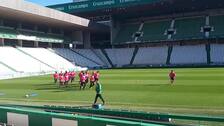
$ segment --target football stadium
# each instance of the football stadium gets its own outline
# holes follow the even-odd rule
[[[77,0],[67,3],[44,6],[24,0],[0,0],[0,126],[224,126],[224,0]]]

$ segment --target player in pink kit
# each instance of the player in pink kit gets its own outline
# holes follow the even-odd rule
[[[88,69],[85,73],[85,79],[86,79],[85,81],[86,85],[89,81],[89,73]]]
[[[57,83],[58,78],[59,80],[59,75],[56,71],[53,75],[54,81],[54,83]]]
[[[83,71],[82,71],[80,72],[79,73],[79,77],[80,81],[79,81],[81,84],[81,80],[83,73]]]
[[[80,75],[80,90],[83,89],[84,91],[85,87],[85,84],[86,78],[84,73],[83,73],[81,74]]]
[[[62,70],[59,74],[59,76],[62,76],[63,74]]]
[[[60,85],[58,86],[63,86],[65,82],[65,80],[64,76],[60,74],[59,77]]]
[[[76,75],[75,71],[71,71],[70,74],[70,76],[71,84],[74,80]]]
[[[79,77],[80,79],[83,74],[83,72],[82,70],[79,74]]]
[[[69,73],[66,71],[64,75],[65,81],[64,85],[66,85],[67,86],[70,78]]]
[[[176,77],[176,72],[175,74],[174,70],[171,70],[169,74],[169,79],[170,77],[171,86],[174,82]]]
[[[100,76],[100,75],[99,71],[98,71],[94,73],[95,81],[98,81]]]
[[[92,75],[90,77],[90,87],[88,88],[92,88],[95,84],[95,79],[94,72],[92,72]]]

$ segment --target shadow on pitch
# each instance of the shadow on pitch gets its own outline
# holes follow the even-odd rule
[[[79,90],[79,84],[75,83],[69,83],[68,86],[59,86],[59,84],[49,83],[45,83],[47,84],[37,84],[34,86],[38,87],[34,90],[41,90],[45,91],[46,89],[46,91],[59,92],[74,91]]]
[[[54,83],[50,83],[46,84],[37,84],[34,86],[44,86],[42,85],[46,86],[50,86]]]

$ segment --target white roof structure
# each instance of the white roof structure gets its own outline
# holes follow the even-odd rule
[[[73,28],[71,27],[78,28],[85,28],[89,26],[90,22],[90,20],[76,16],[65,13],[52,9],[42,6],[29,2],[22,0],[0,0],[0,17],[21,21],[31,22],[39,24],[44,24],[50,26],[64,27]]]

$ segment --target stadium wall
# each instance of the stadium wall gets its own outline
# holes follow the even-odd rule
[[[42,111],[32,110],[22,109],[7,107],[0,107],[0,122],[11,124],[13,124],[17,126],[63,126],[111,126],[159,126],[161,125],[154,124],[150,124],[138,122],[120,120],[103,118],[92,117],[70,114],[54,113]]]

